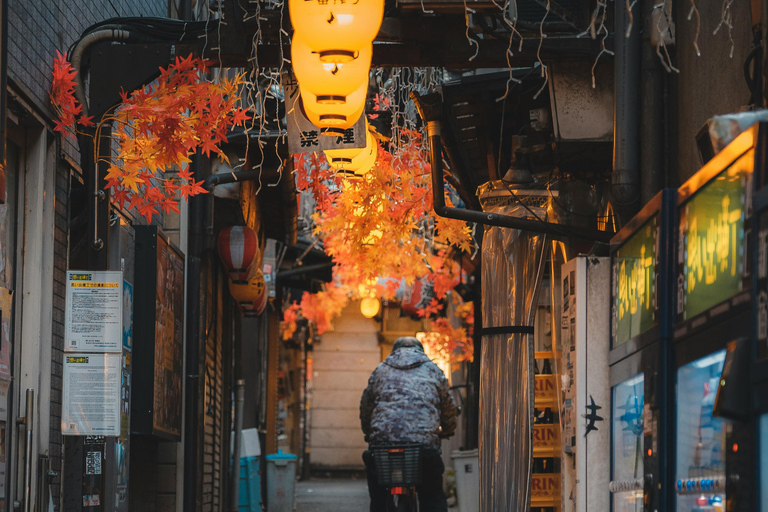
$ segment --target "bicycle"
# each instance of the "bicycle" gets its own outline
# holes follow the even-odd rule
[[[416,488],[421,482],[422,456],[422,444],[399,444],[397,445],[372,446],[370,450],[373,458],[377,478],[380,486],[387,489],[388,495],[386,506],[387,512],[418,512],[418,502]]]

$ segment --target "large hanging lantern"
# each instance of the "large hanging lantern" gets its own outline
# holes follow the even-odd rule
[[[301,97],[300,103],[305,115],[310,122],[319,128],[323,129],[323,133],[327,135],[343,135],[345,129],[352,127],[363,114],[365,108],[368,85],[367,81],[356,90],[345,96],[345,103],[318,103],[317,95],[299,86]]]
[[[329,2],[325,0],[289,0],[288,4],[292,24],[296,33],[317,53],[323,62],[339,63],[348,62],[356,58],[356,52],[374,40],[382,23],[384,8],[384,0],[358,0],[354,2]]]
[[[375,165],[378,154],[378,144],[375,138],[371,133],[370,130],[366,130],[366,148],[330,150],[324,151],[330,167],[338,172],[342,172],[346,174],[351,172],[358,176],[364,176]]]
[[[361,85],[368,82],[372,52],[372,45],[368,44],[361,49],[357,58],[346,63],[323,63],[315,52],[298,36],[294,36],[291,47],[291,54],[293,69],[301,88],[314,94],[318,104],[335,104],[346,103],[347,96],[359,89]]]
[[[261,299],[262,296],[266,294],[266,288],[264,275],[260,269],[256,269],[254,276],[246,284],[237,283],[232,280],[229,281],[229,287],[230,293],[235,300],[241,305],[255,302]]]
[[[257,235],[254,230],[246,226],[231,226],[221,230],[218,237],[218,251],[222,261],[227,269],[231,280],[237,284],[245,284],[252,278],[257,269],[256,263],[260,254]]]
[[[419,310],[427,307],[431,302],[434,296],[434,291],[432,281],[425,277],[417,278],[413,284],[405,289],[401,302],[401,308],[404,313],[409,316],[413,316],[417,315]]]

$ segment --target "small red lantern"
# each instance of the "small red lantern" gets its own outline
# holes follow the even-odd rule
[[[418,314],[418,310],[425,308],[430,304],[434,296],[433,283],[427,278],[423,277],[415,280],[413,285],[406,288],[401,301],[401,308],[404,313],[409,316],[414,316]]]
[[[246,226],[230,226],[220,231],[218,239],[218,251],[232,281],[237,284],[246,284],[254,275],[257,269],[256,263],[259,256],[258,236],[254,230]]]

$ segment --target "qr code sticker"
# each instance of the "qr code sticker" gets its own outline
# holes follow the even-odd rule
[[[101,452],[97,451],[87,452],[86,459],[86,475],[102,475],[102,461]]]

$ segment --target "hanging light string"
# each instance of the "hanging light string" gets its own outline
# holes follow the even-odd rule
[[[467,0],[463,0],[464,8],[465,13],[466,37],[470,46],[475,46],[475,51],[472,57],[468,58],[470,62],[474,60],[477,56],[479,52],[479,45],[478,41],[470,37],[470,24],[469,17],[470,11],[473,15],[476,11],[468,7]]]
[[[656,29],[659,35],[659,43],[656,47],[656,53],[660,60],[662,65],[667,72],[673,72],[678,73],[681,71],[673,65],[665,41],[665,36],[669,33],[671,37],[671,21],[669,17],[669,11],[671,8],[671,0],[667,0],[654,5],[653,11],[659,13],[657,17]],[[666,23],[666,27],[662,32],[661,25],[663,19]],[[669,9],[667,7],[667,1],[670,1]],[[660,54],[663,48],[664,55]]]
[[[690,0],[691,7],[686,20],[690,21],[695,12],[696,18],[696,30],[693,43],[694,48],[698,57],[702,56],[698,45],[698,41],[701,25],[701,20],[699,11],[696,5],[695,0]]]
[[[543,41],[546,36],[543,31],[545,21],[550,11],[550,0],[547,0],[546,11],[542,20],[540,23],[540,37],[537,52],[537,57],[541,70],[541,75],[544,79],[544,82],[539,90],[534,94],[533,98],[535,101],[548,84],[549,78],[548,67],[542,61],[540,53],[542,47]]]
[[[510,27],[510,32],[509,43],[506,52],[506,60],[509,72],[509,76],[505,86],[505,92],[501,97],[496,98],[496,102],[505,101],[510,91],[510,84],[514,82],[520,84],[521,80],[515,78],[513,74],[513,67],[510,60],[513,56],[512,47],[514,37],[516,33],[520,36],[520,43],[518,51],[522,51],[523,41],[523,36],[516,30],[517,18],[517,7],[516,0],[507,0],[502,13],[504,23]],[[510,20],[508,16],[510,5],[514,8],[515,15],[514,20]]]
[[[630,3],[630,0],[626,0],[626,7],[628,15],[628,21],[627,28],[625,33],[625,37],[629,39],[634,22],[634,17],[633,10],[638,0],[635,0]],[[593,76],[593,83],[594,81],[594,74]],[[604,43],[603,46],[604,49]]]
[[[734,54],[735,44],[732,33],[733,29],[733,13],[731,8],[734,0],[724,0],[721,10],[721,20],[713,32],[713,35],[716,35],[722,26],[726,26],[728,29],[728,36],[731,43],[731,47],[729,57],[732,58]]]
[[[599,36],[602,31],[603,35],[601,42],[601,49],[596,57],[591,69],[592,85],[594,90],[596,87],[595,69],[600,58],[604,53],[613,56],[614,52],[606,48],[605,42],[610,33],[605,23],[607,11],[607,4],[603,2],[602,14],[600,24],[595,35]],[[630,20],[628,31],[626,33],[626,37],[629,37],[629,30],[631,30],[632,19],[632,15],[631,11],[632,5],[631,6],[627,0],[627,6],[629,10]]]

